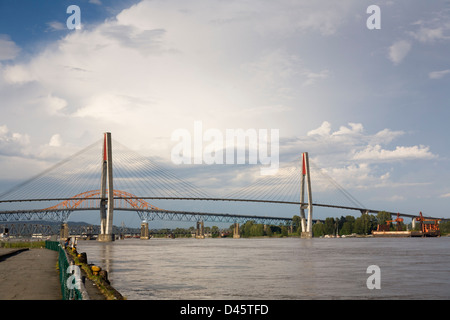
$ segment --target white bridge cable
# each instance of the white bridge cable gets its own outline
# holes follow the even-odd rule
[[[301,175],[299,158],[284,165],[280,168],[276,174],[265,176],[259,176],[254,183],[246,187],[233,191],[223,197],[227,199],[247,199],[258,200],[281,201],[298,202],[300,198],[300,187]]]
[[[214,197],[185,179],[181,179],[168,169],[113,140],[113,163],[114,189],[128,192],[138,197],[198,198],[212,198],[299,202],[300,198],[302,170],[302,159],[298,158],[281,166],[276,174],[264,176],[254,167],[243,173],[254,178],[254,183],[242,188],[235,185],[232,192],[218,197]],[[17,185],[0,195],[0,200],[41,199],[70,198],[84,192],[100,189],[103,157],[103,138],[45,170],[41,173]],[[310,161],[313,202],[318,203],[366,208],[354,197],[326,173]],[[321,195],[329,195],[333,190],[341,199],[330,201],[317,201]],[[315,191],[323,185],[330,187],[327,193]],[[252,179],[242,179],[247,181]]]
[[[330,175],[326,173],[326,170],[319,168],[310,158],[309,162],[310,166],[310,172],[312,183],[313,202],[317,203],[334,205],[341,206],[346,206],[360,208],[365,208],[367,207],[358,200],[343,187],[333,179]],[[319,190],[319,192],[314,192],[314,187]],[[321,196],[327,199],[320,199]]]
[[[93,188],[98,189],[100,183],[99,179],[100,161],[95,161],[100,156],[96,149],[101,145],[99,141],[83,149],[74,155],[63,160],[54,165],[35,176],[13,187],[0,195],[0,200],[29,199],[41,199],[71,197],[79,193],[90,190]]]
[[[114,146],[113,166],[118,174],[114,176],[118,187],[123,183],[126,190],[137,196],[173,197],[188,198],[208,198],[210,195],[193,184],[185,180],[178,177],[167,169],[148,158],[144,157],[113,140]]]

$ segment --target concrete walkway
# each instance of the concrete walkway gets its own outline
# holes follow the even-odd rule
[[[19,252],[12,255],[7,255],[17,249],[8,249],[0,248],[0,300],[62,300],[61,290],[59,282],[59,274],[56,268],[58,255],[56,251],[45,249],[31,249]]]

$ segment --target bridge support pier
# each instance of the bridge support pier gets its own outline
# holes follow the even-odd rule
[[[233,238],[237,238],[236,239],[240,238],[239,223],[235,222],[234,224],[233,233]]]
[[[68,238],[69,238],[69,228],[68,223],[62,223],[60,230],[60,240],[64,240]]]
[[[97,240],[101,242],[111,242],[115,240],[114,234],[99,234]]]
[[[312,238],[312,213],[313,209],[311,187],[310,171],[309,164],[309,160],[308,153],[304,152],[302,155],[302,165],[301,188],[301,197],[300,201],[301,203],[300,207],[301,225],[302,229],[301,238]],[[305,213],[305,209],[308,209],[308,216],[306,221]],[[307,203],[305,203],[305,192],[307,192]]]
[[[205,238],[204,229],[204,222],[202,221],[198,221],[196,227],[196,238],[199,239],[203,239]]]
[[[101,188],[101,198],[102,198],[100,206],[101,224],[101,229],[97,241],[108,242],[114,241],[114,235],[112,232],[113,221],[114,199],[112,155],[112,148],[111,133],[107,132],[104,135],[103,158],[102,165]]]
[[[141,232],[140,239],[142,240],[146,240],[150,239],[149,233],[148,222],[142,222],[141,225]]]
[[[301,232],[301,238],[304,239],[308,239],[312,238],[312,232],[310,232],[304,231],[306,232]]]

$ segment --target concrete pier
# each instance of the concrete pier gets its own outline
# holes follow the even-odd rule
[[[69,238],[70,234],[69,233],[69,228],[68,223],[64,223],[61,225],[60,234],[60,239],[65,239]]]
[[[236,222],[234,225],[233,236],[233,238],[240,238],[239,223]]]
[[[146,240],[150,239],[148,224],[147,222],[142,222],[141,225],[141,230],[140,239],[142,240]]]
[[[199,221],[197,222],[196,231],[196,238],[199,239],[203,239],[205,238],[204,227],[204,223],[203,221]]]
[[[309,239],[312,238],[312,232],[307,232],[308,231],[304,232],[301,232],[301,238],[305,239]]]

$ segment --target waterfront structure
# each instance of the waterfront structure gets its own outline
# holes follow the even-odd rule
[[[36,220],[57,221],[62,222],[61,237],[66,237],[68,228],[64,226],[72,212],[83,210],[100,212],[101,227],[98,241],[113,241],[113,215],[115,210],[130,211],[137,212],[142,222],[142,239],[146,239],[148,232],[148,222],[156,219],[199,222],[203,221],[235,224],[235,235],[239,236],[239,224],[252,219],[256,224],[291,226],[293,222],[292,218],[262,215],[255,215],[232,213],[212,213],[162,209],[151,204],[146,200],[179,200],[247,202],[264,204],[293,205],[299,206],[301,219],[302,237],[312,237],[312,225],[318,220],[313,218],[313,207],[323,207],[359,211],[363,214],[374,213],[381,211],[368,209],[351,197],[341,186],[338,190],[354,205],[328,204],[313,202],[312,193],[312,182],[308,152],[303,153],[300,164],[297,159],[292,165],[292,169],[284,176],[263,177],[254,184],[227,196],[213,197],[189,183],[177,177],[172,173],[145,158],[140,157],[125,147],[115,142],[115,147],[122,148],[118,154],[119,164],[114,160],[118,172],[139,175],[129,178],[119,177],[118,181],[136,181],[140,186],[131,188],[138,191],[147,190],[145,194],[137,196],[130,192],[114,188],[113,157],[111,133],[105,132],[102,139],[101,170],[90,162],[95,157],[95,163],[98,159],[98,144],[94,144],[38,175],[0,195],[0,204],[14,204],[14,210],[0,210],[0,222],[11,222]],[[55,184],[61,187],[67,185],[70,192],[77,189],[75,182],[83,181],[88,172],[96,183],[100,174],[100,189],[82,189],[84,185],[78,187],[79,192],[75,195],[66,192],[64,196],[56,197],[52,194],[61,191],[55,188]],[[55,205],[41,209],[37,204],[50,201],[62,201]],[[295,197],[290,200],[280,196],[280,190],[286,190]],[[28,194],[35,194],[37,190],[51,190],[49,194],[33,197]],[[416,218],[416,214],[399,213],[399,216]],[[32,204],[25,208],[19,208],[20,204]],[[339,186],[332,179],[333,186]],[[299,189],[298,182],[302,182]]]

